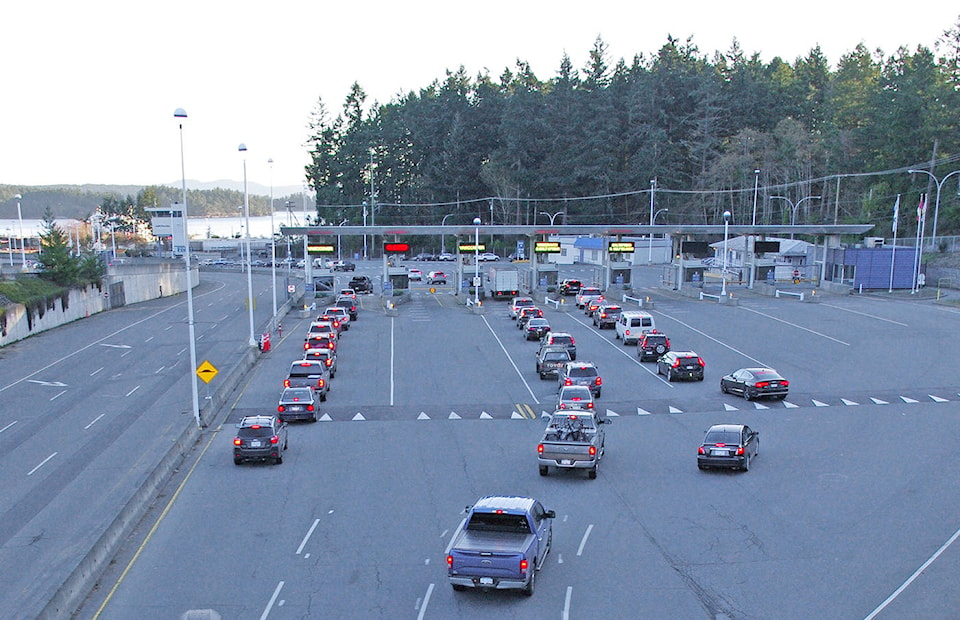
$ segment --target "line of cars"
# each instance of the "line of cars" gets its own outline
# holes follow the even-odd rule
[[[318,421],[320,403],[327,400],[331,382],[337,371],[337,356],[342,334],[359,318],[356,294],[351,288],[340,291],[333,305],[326,308],[310,325],[304,340],[302,359],[291,361],[275,413],[243,417],[237,425],[237,432],[233,442],[234,463],[239,465],[246,461],[269,461],[280,465],[288,445],[288,423],[295,420]]]

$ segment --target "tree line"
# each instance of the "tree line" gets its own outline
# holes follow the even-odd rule
[[[733,43],[728,51],[707,56],[692,41],[669,38],[655,54],[611,61],[604,41],[597,37],[584,67],[576,69],[566,54],[552,79],[540,79],[523,60],[494,78],[486,71],[470,77],[462,66],[416,92],[412,91],[387,103],[368,102],[363,88],[355,83],[335,118],[320,99],[310,117],[308,181],[317,194],[318,216],[325,224],[364,223],[389,224],[464,224],[476,217],[495,224],[568,223],[649,223],[651,206],[661,212],[655,223],[717,224],[728,209],[737,223],[777,223],[874,223],[888,231],[897,193],[912,201],[932,186],[928,175],[905,173],[910,168],[924,168],[940,178],[958,168],[960,151],[960,19],[931,47],[900,48],[890,55],[859,45],[832,65],[818,47],[791,63],[775,57],[767,63]],[[942,193],[939,234],[960,233],[960,207],[956,190]],[[910,227],[909,218],[902,214],[901,235]]]

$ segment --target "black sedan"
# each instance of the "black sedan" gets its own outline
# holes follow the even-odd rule
[[[704,377],[704,370],[705,364],[700,356],[695,351],[670,351],[658,358],[658,374],[664,374],[669,382],[680,379],[702,381]]]
[[[746,401],[762,397],[771,397],[777,399],[784,399],[788,394],[789,382],[775,370],[768,368],[743,368],[721,378],[720,383],[720,388],[723,393],[731,393],[741,395]]]
[[[752,461],[759,453],[759,433],[746,425],[732,424],[718,424],[710,427],[706,432],[702,443],[698,450],[697,460],[699,469],[722,468],[733,468],[748,471]]]
[[[539,340],[551,330],[548,320],[543,318],[535,317],[528,320],[524,328],[526,340]]]

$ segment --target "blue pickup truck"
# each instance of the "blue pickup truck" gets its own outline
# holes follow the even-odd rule
[[[544,508],[537,499],[513,496],[487,496],[480,499],[471,507],[467,507],[467,517],[453,539],[447,556],[448,576],[453,589],[458,592],[468,588],[518,589],[528,596],[533,595],[537,571],[542,567],[552,542],[552,521],[556,512]]]

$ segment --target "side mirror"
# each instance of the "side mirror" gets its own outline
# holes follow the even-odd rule
[[[545,518],[549,518],[552,519],[556,517],[556,515],[555,511],[551,510],[547,510],[544,514]]]
[[[602,419],[601,422],[603,424],[609,425],[613,423],[613,420],[612,420],[608,418],[604,418],[606,419]]]
[[[472,507],[471,505],[467,505],[464,509],[464,514],[469,513],[469,512]]]

